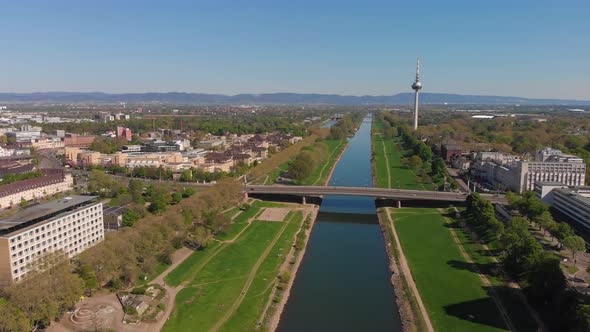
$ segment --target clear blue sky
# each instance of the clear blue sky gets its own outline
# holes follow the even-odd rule
[[[590,99],[590,1],[505,0],[357,1],[288,0],[194,1],[75,0],[69,1],[52,0],[26,1],[0,0],[0,92],[60,91],[95,91],[116,92],[177,91],[234,94],[238,93],[297,92],[385,95],[411,91],[416,55],[422,59],[424,91],[473,94]]]

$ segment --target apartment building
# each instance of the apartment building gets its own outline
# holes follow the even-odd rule
[[[478,154],[471,171],[474,176],[484,180],[504,190],[509,190],[520,193],[525,191],[534,190],[536,181],[549,182],[555,182],[563,184],[567,186],[583,186],[585,181],[585,172],[586,166],[582,158],[572,155],[564,154],[559,150],[548,148],[537,151],[535,161],[530,161],[522,160],[517,156],[495,152],[483,152]]]
[[[0,186],[0,208],[8,208],[20,203],[22,199],[28,201],[38,198],[41,198],[70,190],[73,186],[73,180],[71,175],[66,173],[62,170],[41,170],[45,173],[43,176],[20,181]]]
[[[80,196],[76,195],[42,204],[34,205],[24,209],[15,214],[0,220],[0,285],[5,286],[20,280],[28,273],[38,268],[35,263],[38,259],[51,253],[60,253],[66,255],[70,258],[78,254],[100,242],[104,239],[104,229],[102,203],[96,201],[96,196]]]

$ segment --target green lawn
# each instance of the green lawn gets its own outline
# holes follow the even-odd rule
[[[225,241],[233,239],[237,235],[248,225],[247,221],[252,218],[254,218],[257,214],[261,212],[259,206],[252,205],[248,210],[244,211],[238,210],[238,215],[234,219],[231,224],[218,234],[214,237],[220,241]]]
[[[187,281],[187,286],[177,294],[175,310],[162,330],[167,331],[185,331],[198,330],[207,331],[225,315],[239,297],[246,282],[248,274],[252,272],[256,262],[285,225],[284,231],[265,259],[259,267],[243,301],[222,327],[222,330],[232,331],[253,330],[258,319],[267,301],[280,266],[293,243],[294,235],[302,224],[302,212],[290,212],[285,222],[275,222],[255,221],[233,243],[217,244],[203,252],[196,253],[167,276],[166,281],[175,284]],[[197,259],[195,254],[200,254]]]
[[[439,331],[505,331],[506,327],[494,302],[488,295],[478,275],[472,271],[473,266],[465,261],[452,237],[447,224],[439,211],[435,209],[425,208],[392,209],[396,229],[404,252],[423,301],[426,306],[435,329]]]
[[[294,238],[303,221],[303,213],[299,211],[290,216],[290,223],[258,270],[254,280],[242,303],[233,316],[223,326],[221,331],[254,331],[257,323],[271,293],[280,266],[283,262],[293,243]]]
[[[206,262],[209,257],[224,249],[226,247],[219,242],[215,242],[203,250],[193,252],[189,257],[167,275],[164,279],[167,284],[174,287],[180,285],[183,281],[189,280],[197,274]]]
[[[240,212],[239,207],[235,207],[230,209],[225,212],[224,213],[224,214],[226,217],[231,219],[233,216]]]
[[[383,188],[412,189],[424,189],[424,186],[418,182],[415,173],[410,169],[406,167],[402,164],[403,151],[400,144],[399,138],[391,139],[385,139],[380,135],[374,135],[372,140],[374,152],[374,167],[377,186]],[[389,163],[391,182],[389,182],[387,170],[387,159]],[[382,151],[384,146],[386,152]]]

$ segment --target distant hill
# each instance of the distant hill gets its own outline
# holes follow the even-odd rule
[[[413,104],[413,93],[401,93],[389,96],[353,96],[330,94],[278,93],[258,94],[240,94],[231,96],[218,94],[188,93],[179,92],[157,93],[128,93],[114,94],[98,92],[37,92],[33,93],[0,93],[0,102],[11,102],[15,103],[26,102],[81,103],[116,103],[120,102],[133,103],[143,103],[198,104],[318,104],[345,105],[372,105],[385,104],[408,105]],[[427,104],[453,104],[512,105],[516,104],[527,105],[590,105],[590,100],[539,99],[505,96],[489,96],[434,93],[421,93],[421,102]]]

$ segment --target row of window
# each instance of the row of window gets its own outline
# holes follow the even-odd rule
[[[67,235],[72,233],[68,231],[68,234],[59,234],[53,237],[31,246],[27,247],[22,250],[18,252],[12,252],[12,258],[19,257],[27,253],[31,250],[37,249],[57,241],[60,240],[59,244],[61,247],[62,243],[67,243],[71,241],[75,240],[79,237],[83,239],[87,237],[86,233],[92,235],[97,234],[101,234],[105,231],[100,226],[94,226],[89,229],[83,231],[79,233],[73,235],[66,238]],[[65,237],[61,241],[62,237]]]
[[[68,255],[70,257],[75,255],[94,245],[95,243],[100,242],[103,238],[103,236],[97,234],[97,236],[88,240],[87,242],[83,243],[80,240],[80,245],[77,245],[78,241],[67,245],[62,248]],[[39,256],[48,252],[48,247],[33,253],[25,258],[13,263],[15,267],[21,264],[25,264],[13,270],[14,279],[17,281],[25,275],[27,271],[27,264],[35,258],[33,257]],[[57,250],[57,244],[53,244],[53,251]]]
[[[62,225],[63,222],[66,226],[73,221],[78,224],[86,219],[86,218],[81,219],[79,218],[82,214],[83,216],[96,217],[102,215],[102,211],[101,204],[99,204],[79,212],[75,214],[71,214],[63,217],[50,223],[41,226],[19,235],[10,239],[11,243],[17,242],[25,238],[33,236],[48,229],[52,229],[58,226]]]
[[[27,247],[28,245],[33,244],[37,241],[41,241],[46,238],[46,237],[50,239],[51,235],[56,235],[60,238],[67,235],[72,234],[77,231],[81,231],[84,226],[84,233],[88,229],[97,229],[103,227],[102,222],[102,218],[95,218],[97,219],[90,220],[83,225],[76,226],[72,226],[68,228],[64,227],[63,229],[60,227],[49,232],[41,234],[32,239],[24,241],[15,245],[11,246],[11,251],[14,251],[23,247]]]

